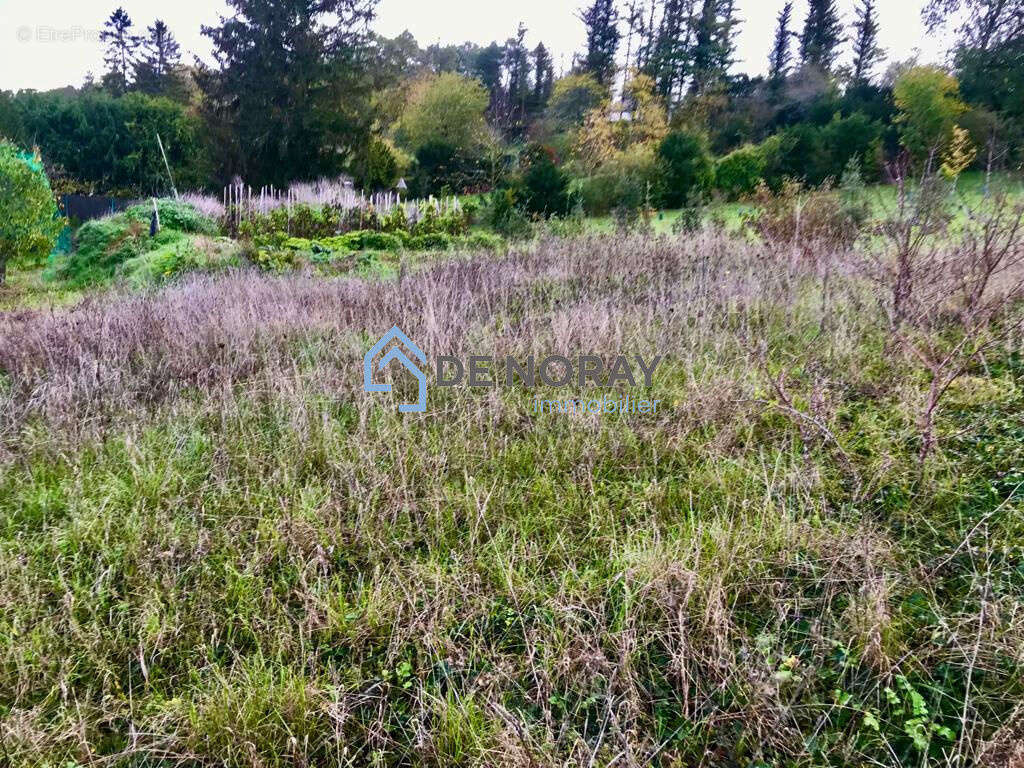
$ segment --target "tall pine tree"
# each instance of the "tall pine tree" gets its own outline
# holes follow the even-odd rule
[[[654,80],[657,92],[666,103],[670,102],[679,96],[689,71],[693,31],[692,16],[696,0],[665,0],[660,22],[644,61],[644,72]]]
[[[793,36],[791,28],[793,7],[793,1],[789,0],[778,16],[778,20],[773,47],[769,59],[769,72],[768,76],[771,83],[776,86],[782,83],[787,77],[792,60],[791,44]]]
[[[627,76],[631,68],[636,66],[633,59],[634,47],[634,40],[639,35],[642,40],[643,32],[643,19],[644,13],[643,0],[629,0],[626,10],[625,20],[627,29],[626,40],[626,49],[624,66]]]
[[[505,47],[504,67],[507,74],[507,100],[503,114],[499,116],[499,123],[504,130],[514,136],[519,137],[525,128],[525,120],[530,94],[529,74],[530,76],[529,53],[524,43],[527,30],[521,22],[515,36],[507,40]]]
[[[133,22],[125,10],[119,6],[106,21],[100,35],[100,40],[107,45],[104,59],[107,69],[103,79],[104,87],[116,94],[122,94],[128,89],[137,51],[140,44],[140,38],[132,33]]]
[[[531,109],[536,112],[543,109],[550,98],[553,89],[554,71],[552,57],[542,42],[532,51],[534,77]]]
[[[800,55],[802,65],[816,67],[825,72],[830,72],[837,56],[842,39],[842,24],[835,0],[810,0],[808,14],[801,37]]]
[[[166,94],[179,84],[178,71],[181,56],[179,44],[164,22],[158,19],[147,30],[147,35],[142,41],[142,53],[135,65],[135,89],[152,94]]]
[[[373,115],[370,103],[372,80],[367,70],[371,57],[368,26],[374,15],[375,0],[227,0],[233,15],[221,18],[219,26],[202,28],[202,33],[211,39],[216,69],[200,69],[196,78],[205,95],[203,106],[209,129],[218,143],[222,176],[241,175],[247,183],[284,185],[290,182],[339,173],[350,159],[367,147]]]
[[[592,73],[601,84],[609,84],[614,77],[616,69],[615,59],[621,37],[618,28],[618,16],[614,0],[594,0],[593,4],[581,13],[580,17],[586,26],[587,50],[581,66],[585,71]]]
[[[923,9],[922,14],[929,30],[933,31],[952,19],[957,19],[962,22],[959,30],[961,47],[990,50],[1004,43],[1024,38],[1024,0],[929,0]]]
[[[694,44],[690,54],[691,62],[691,81],[690,90],[693,95],[705,92],[715,84],[724,80],[732,63],[732,55],[734,51],[734,37],[737,21],[735,17],[733,0],[703,0],[701,12],[694,20]]]
[[[878,44],[878,25],[874,0],[862,0],[857,9],[857,19],[853,26],[856,33],[854,40],[854,59],[852,73],[852,79],[855,84],[864,84],[870,80],[874,67],[885,58],[885,54]]]
[[[505,49],[496,42],[492,43],[478,51],[472,66],[472,74],[484,84],[488,91],[490,98],[489,111],[493,114],[497,112],[505,101],[502,81],[503,65],[505,58]]]

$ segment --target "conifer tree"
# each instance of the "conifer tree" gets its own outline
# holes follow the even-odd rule
[[[862,0],[857,9],[857,19],[853,26],[856,33],[854,40],[854,58],[852,74],[852,79],[855,84],[862,84],[869,81],[874,67],[885,58],[884,53],[878,44],[878,25],[874,0]]]
[[[615,58],[620,40],[620,33],[618,29],[618,14],[613,0],[596,0],[579,16],[586,26],[587,42],[587,49],[582,65],[584,71],[592,73],[601,84],[609,84],[613,78],[616,70]]]
[[[835,0],[810,0],[808,14],[801,37],[800,55],[802,65],[816,67],[825,72],[830,72],[837,56],[839,47],[842,41],[842,26]]]
[[[163,21],[158,19],[147,30],[147,35],[142,41],[142,55],[135,65],[135,88],[146,93],[163,94],[167,92],[175,81],[176,71],[180,64],[180,47],[174,36]]]
[[[792,59],[791,45],[793,34],[790,27],[792,21],[793,1],[787,2],[779,14],[773,47],[769,59],[769,80],[774,84],[780,84],[788,74]]]
[[[104,60],[107,70],[103,78],[104,86],[117,95],[124,93],[130,85],[130,74],[134,66],[136,53],[141,41],[139,37],[132,33],[133,22],[125,10],[119,6],[106,21],[100,35],[100,40],[107,45]]]

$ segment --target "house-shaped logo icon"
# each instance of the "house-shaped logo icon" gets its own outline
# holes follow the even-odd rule
[[[394,325],[364,356],[364,391],[369,392],[389,392],[393,389],[391,384],[378,384],[374,382],[374,359],[393,341],[398,342],[381,359],[377,365],[377,371],[383,371],[392,361],[397,360],[417,379],[419,386],[418,401],[414,404],[399,404],[399,411],[403,413],[421,413],[426,411],[426,374],[403,351],[402,346],[425,366],[426,358],[424,354],[401,329]]]

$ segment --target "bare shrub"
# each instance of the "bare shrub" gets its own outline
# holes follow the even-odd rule
[[[921,466],[935,447],[934,423],[936,412],[946,391],[970,366],[983,360],[985,351],[1013,334],[1021,319],[1007,315],[1024,297],[1024,206],[999,193],[972,204],[962,200],[957,206],[953,186],[939,175],[926,172],[917,183],[910,181],[905,161],[892,164],[889,171],[897,190],[896,205],[877,228],[883,243],[868,250],[867,275],[884,289],[889,300],[883,302],[894,342],[928,373],[929,389],[918,417]]]

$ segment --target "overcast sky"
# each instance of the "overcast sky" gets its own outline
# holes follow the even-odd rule
[[[87,72],[102,73],[102,47],[97,38],[104,20],[117,5],[119,0],[0,0],[0,90],[16,90],[24,88],[46,89],[81,84]],[[408,28],[421,44],[502,41],[512,35],[520,21],[527,25],[530,46],[541,40],[553,51],[557,73],[570,64],[573,52],[583,48],[584,32],[576,13],[585,0],[388,0],[380,0],[375,30],[391,37]],[[200,35],[200,24],[215,24],[226,8],[222,0],[120,0],[140,31],[159,17],[165,20],[185,50],[205,58],[210,54],[207,40]],[[950,42],[948,35],[926,35],[919,14],[925,0],[878,0],[881,42],[889,54],[889,61],[903,60],[917,54],[922,61],[943,61]],[[763,73],[778,13],[784,0],[738,0],[739,16],[742,20],[738,40],[736,72]],[[839,0],[846,24],[853,21],[856,0]],[[802,24],[807,0],[796,0],[796,25]]]

